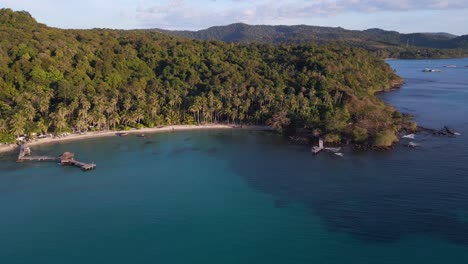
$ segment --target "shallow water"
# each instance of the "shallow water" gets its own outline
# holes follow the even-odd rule
[[[58,154],[68,150],[75,152],[78,159],[97,163],[97,170],[85,173],[76,168],[59,166],[49,163],[14,163],[15,154],[0,155],[0,263],[314,263],[462,263],[468,261],[468,139],[468,103],[468,60],[395,61],[388,62],[406,79],[406,85],[398,91],[382,94],[382,98],[405,112],[413,113],[421,125],[438,128],[448,124],[464,134],[455,138],[416,136],[415,141],[424,144],[422,149],[397,148],[391,152],[372,152],[352,153],[348,150],[343,158],[325,154],[313,157],[305,147],[293,145],[272,133],[247,131],[197,131],[156,134],[146,139],[136,137],[91,139],[85,141],[34,147],[33,153]],[[421,73],[427,67],[444,69],[443,73]],[[441,66],[456,63],[460,68],[450,69]]]

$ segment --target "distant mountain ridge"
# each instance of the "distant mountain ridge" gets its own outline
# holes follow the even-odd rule
[[[414,52],[416,57],[419,48],[432,49],[439,49],[438,51],[432,50],[423,51],[427,57],[448,55],[463,56],[468,49],[468,45],[465,40],[467,35],[461,36],[457,36],[447,33],[442,32],[434,33],[415,33],[405,34],[394,31],[389,31],[381,29],[373,28],[365,30],[349,30],[339,27],[326,27],[302,25],[289,26],[251,25],[240,23],[237,23],[224,26],[217,26],[197,31],[176,31],[157,29],[159,31],[174,35],[195,39],[208,40],[219,40],[227,42],[250,43],[277,44],[303,44],[312,42],[322,44],[330,42],[345,42],[350,45],[364,48],[373,52],[378,52],[381,56],[400,55],[396,57],[404,57],[405,53]]]

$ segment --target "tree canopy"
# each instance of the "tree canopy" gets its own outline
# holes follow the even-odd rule
[[[339,45],[293,45],[241,44],[212,41],[189,40],[160,33],[141,30],[128,31],[103,29],[83,30],[66,30],[48,27],[37,23],[28,13],[2,9],[0,13],[0,94],[0,140],[11,139],[11,135],[18,135],[31,133],[77,131],[150,127],[158,125],[207,123],[218,122],[248,124],[273,124],[277,127],[309,131],[319,129],[322,133],[340,137],[357,135],[357,142],[365,141],[383,133],[395,133],[400,127],[404,118],[393,108],[383,103],[374,94],[398,84],[401,80],[386,63],[361,49]]]
[[[349,30],[339,27],[327,27],[300,25],[290,26],[250,25],[240,23],[223,26],[217,26],[197,31],[173,31],[158,29],[158,30],[169,34],[186,37],[194,39],[209,40],[222,40],[226,42],[249,43],[278,44],[325,44],[335,42],[344,44],[348,46],[359,47],[367,50],[378,57],[385,58],[401,58],[405,59],[430,58],[466,57],[468,54],[468,46],[466,40],[468,35],[461,36],[457,36],[446,33],[418,33],[404,34],[394,31],[388,31],[380,29],[356,30]]]

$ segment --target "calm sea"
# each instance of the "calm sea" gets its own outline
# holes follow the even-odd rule
[[[461,132],[462,136],[453,138],[418,135],[414,141],[424,145],[419,149],[397,147],[395,151],[353,153],[347,149],[343,158],[326,154],[312,157],[307,148],[290,144],[279,136],[264,132],[234,131],[203,131],[156,134],[146,139],[136,137],[96,139],[33,148],[33,152],[56,155],[67,150],[73,151],[80,160],[98,163],[97,170],[85,173],[76,168],[59,166],[49,163],[14,163],[15,154],[0,155],[0,263],[242,263],[468,263],[468,67],[468,59],[448,60],[388,61],[407,82],[401,90],[383,94],[382,98],[405,112],[414,114],[418,122],[425,126],[436,128],[448,125]],[[422,73],[426,67],[443,69],[442,73]],[[442,68],[455,63],[458,68]]]

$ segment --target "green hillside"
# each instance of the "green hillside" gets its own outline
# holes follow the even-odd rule
[[[393,135],[406,123],[401,114],[377,98],[373,93],[397,86],[401,81],[387,64],[361,49],[337,45],[316,46],[312,45],[279,45],[226,43],[219,41],[201,41],[169,36],[165,34],[140,30],[132,31],[104,30],[62,30],[38,24],[28,13],[2,9],[0,13],[0,116],[0,141],[12,141],[13,136],[32,133],[119,129],[175,124],[192,124],[217,122],[247,124],[267,124],[284,131],[294,132],[319,133],[330,141],[349,139],[359,143],[383,142],[381,138]]]
[[[361,47],[383,58],[430,58],[457,57],[468,56],[468,44],[463,41],[468,35],[459,37],[445,33],[424,33],[402,34],[395,31],[387,31],[379,29],[370,29],[362,31],[339,28],[299,25],[295,26],[284,26],[250,25],[238,23],[225,26],[218,26],[198,31],[176,31],[156,30],[163,32],[193,39],[210,40],[221,40],[227,42],[252,43],[275,44],[324,44],[336,42],[355,47]]]

